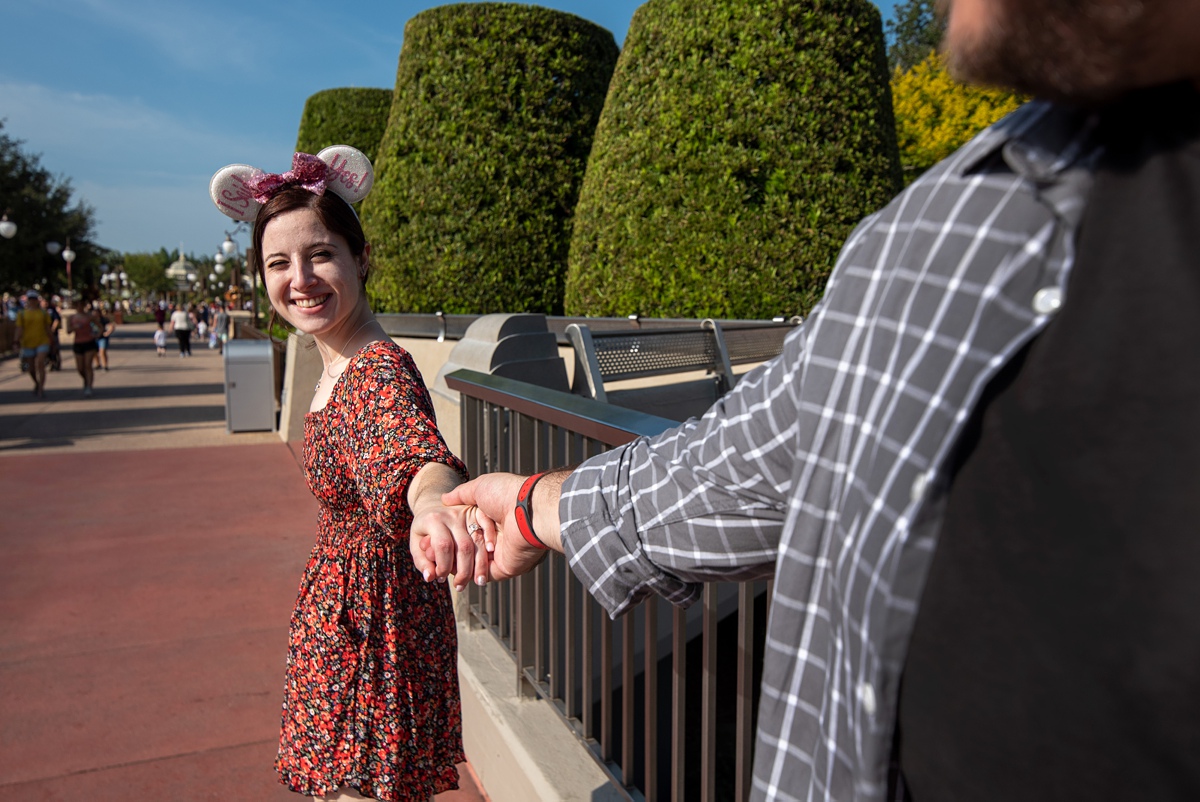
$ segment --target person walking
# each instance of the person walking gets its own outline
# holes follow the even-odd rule
[[[171,313],[169,321],[169,328],[175,335],[178,341],[180,357],[191,357],[191,347],[192,319],[188,312],[182,306],[178,306]]]
[[[31,289],[25,294],[25,306],[16,313],[15,344],[19,350],[21,362],[27,366],[34,385],[33,394],[40,398],[45,398],[45,382],[48,356],[51,350],[52,322],[50,315],[41,305],[39,293]]]
[[[464,464],[450,452],[436,426],[432,402],[411,356],[388,338],[370,310],[365,288],[370,268],[370,248],[348,198],[335,193],[346,186],[331,167],[315,157],[298,154],[294,160],[308,176],[239,173],[243,165],[225,167],[212,181],[214,202],[224,211],[221,178],[235,172],[234,189],[249,187],[254,200],[253,266],[261,276],[275,316],[313,337],[324,366],[304,429],[304,471],[319,508],[317,541],[307,565],[291,623],[281,738],[276,766],[283,784],[296,792],[323,799],[427,800],[458,785],[457,763],[463,760],[454,613],[446,585],[425,583],[413,569],[406,542],[414,520],[447,548],[474,523],[467,507],[443,509],[440,496],[466,477]],[[343,148],[357,166],[358,186],[370,187],[370,164],[360,152]]]
[[[93,363],[94,355],[98,348],[96,340],[98,334],[91,305],[86,303],[83,307],[74,311],[68,320],[67,328],[74,338],[72,349],[74,354],[77,371],[83,380],[83,396],[88,397],[93,396],[94,370]]]
[[[109,338],[115,330],[115,324],[113,320],[104,314],[104,309],[97,307],[94,311],[95,324],[99,332],[96,338],[97,351],[95,352],[93,366],[94,370],[101,369],[105,372],[109,371],[109,361],[108,356]]]
[[[214,318],[214,331],[217,337],[217,346],[219,354],[223,354],[224,345],[228,340],[228,332],[230,320],[228,312],[224,303],[219,303]]]
[[[166,333],[162,323],[158,323],[153,335],[153,341],[156,348],[157,357],[162,357],[166,355],[166,348],[167,340]]]
[[[61,346],[59,336],[63,324],[59,307],[60,300],[57,295],[49,299],[43,296],[40,300],[43,309],[49,314],[51,321],[50,350],[47,360],[47,367],[49,371],[61,371]]]
[[[564,551],[576,576],[613,616],[653,592],[685,605],[712,579],[773,579],[757,728],[753,800],[1190,800],[1200,798],[1200,616],[1200,538],[1200,426],[1200,297],[1196,256],[1200,249],[1200,5],[1192,0],[950,0],[945,49],[955,75],[1037,97],[925,174],[850,234],[820,303],[775,359],[747,375],[702,418],[546,476],[486,475],[446,495],[446,504],[478,503],[495,550],[487,568],[495,580],[526,572],[551,549]],[[413,561],[438,575],[472,566],[439,564],[415,531]]]

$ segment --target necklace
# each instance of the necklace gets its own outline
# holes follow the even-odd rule
[[[342,356],[340,360],[334,360],[330,364],[323,367],[323,377],[319,377],[313,391],[319,390],[324,377],[335,379],[340,375],[340,371],[336,374],[330,372],[330,369],[337,367],[340,363],[343,367],[353,358],[354,352],[348,356]],[[374,318],[370,318],[356,329],[346,341],[347,345],[352,344],[356,335],[371,324],[376,322]]]

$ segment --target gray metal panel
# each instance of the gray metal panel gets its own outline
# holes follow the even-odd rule
[[[274,346],[270,340],[249,340],[235,339],[227,343],[224,351],[227,431],[231,433],[247,431],[274,431],[276,427],[274,381]]]

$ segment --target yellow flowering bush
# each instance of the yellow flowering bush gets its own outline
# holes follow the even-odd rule
[[[906,71],[898,69],[892,74],[891,84],[899,150],[906,180],[910,181],[941,160],[948,156],[985,128],[1020,106],[1027,98],[1007,90],[963,84],[951,77],[939,53],[931,52],[929,56]]]

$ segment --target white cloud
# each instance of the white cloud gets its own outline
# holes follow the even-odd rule
[[[255,48],[247,45],[246,31],[254,30],[247,20],[231,19],[228,11],[216,13],[211,5],[174,2],[119,0],[82,0],[81,4],[96,23],[125,32],[159,52],[168,59],[189,70],[209,70],[218,58],[223,68],[244,72],[256,69]]]
[[[211,174],[229,162],[246,162],[274,169],[294,143],[291,130],[281,133],[279,142],[250,138],[233,125],[217,123],[210,127],[198,127],[151,108],[134,99],[64,92],[33,84],[0,81],[1,113],[6,119],[5,130],[9,136],[25,141],[24,150],[40,155],[41,165],[54,175],[69,178],[77,196],[94,208],[98,219],[97,240],[102,245],[124,251],[142,251],[175,246],[182,238],[186,249],[199,252],[215,246],[232,223],[213,208],[206,192]]]

